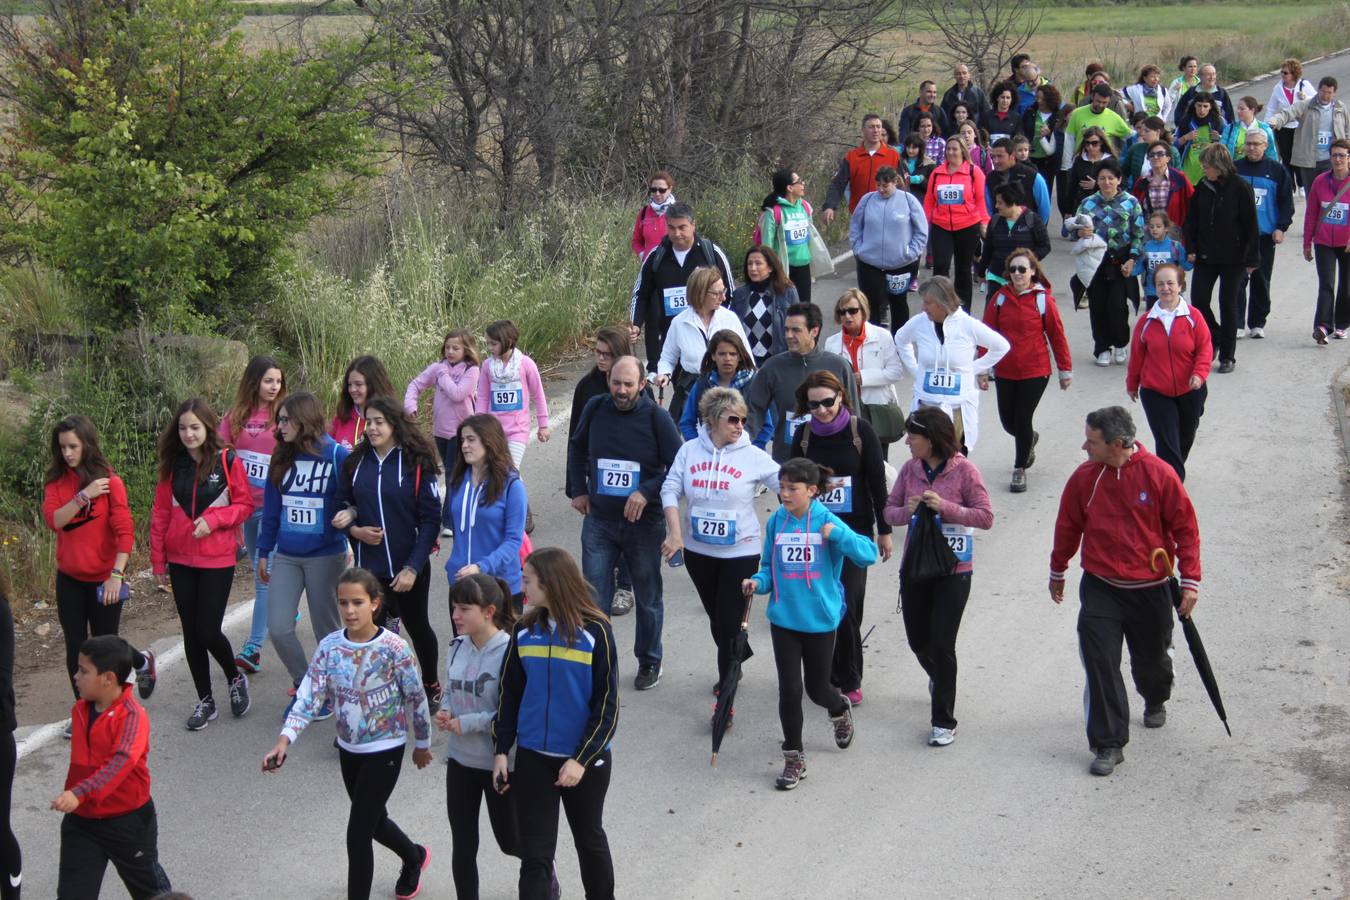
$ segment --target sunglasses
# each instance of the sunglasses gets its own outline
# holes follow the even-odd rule
[[[659,187],[649,187],[649,195],[663,194],[669,192],[669,188]]]
[[[724,421],[733,426],[736,426],[744,424],[748,422],[748,418],[743,416],[733,415],[728,415],[724,417]]]
[[[1101,141],[1097,140],[1089,140],[1084,142],[1084,146],[1101,146]]]
[[[832,408],[838,400],[838,396],[836,395],[820,400],[808,400],[806,405],[809,410],[814,410],[823,407],[827,409]]]
[[[1029,273],[1032,269],[1028,266],[1017,265],[1007,266],[1008,273],[1021,274]]]
[[[862,311],[860,307],[849,307],[851,308],[840,309],[840,316],[847,316],[860,315]]]

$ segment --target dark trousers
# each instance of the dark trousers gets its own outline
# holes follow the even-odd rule
[[[505,855],[518,856],[519,829],[515,809],[514,793],[498,794],[494,788],[492,771],[467,767],[450,758],[447,765],[446,797],[447,813],[452,835],[452,872],[458,900],[476,900],[479,896],[479,880],[476,859],[479,846],[479,815],[481,803],[486,800],[489,821],[498,846]]]
[[[883,324],[883,317],[889,315],[889,329],[893,333],[909,319],[908,298],[909,292],[908,288],[897,293],[891,293],[888,278],[908,274],[911,285],[918,276],[919,260],[907,266],[895,269],[880,269],[855,258],[858,286],[867,298],[869,307],[869,322],[879,326]]]
[[[1321,327],[1329,331],[1350,328],[1350,251],[1313,243],[1314,257],[1318,279],[1318,292],[1313,328]]]
[[[970,311],[973,291],[973,275],[972,268],[980,243],[979,225],[970,226],[953,232],[936,226],[931,227],[929,240],[933,255],[933,275],[951,275],[951,265],[955,262],[954,286],[964,309]]]
[[[706,555],[686,547],[684,552],[685,566],[708,616],[710,628],[716,648],[718,680],[724,679],[732,661],[732,649],[744,616],[746,601],[740,587],[743,580],[752,576],[758,570],[759,556],[755,555],[723,559]]]
[[[88,637],[117,634],[123,605],[120,601],[105,605],[98,600],[98,589],[102,583],[79,581],[58,570],[56,578],[56,605],[65,643],[67,668],[72,678],[72,689],[77,700],[79,691],[74,691],[73,677],[78,667],[79,648]],[[133,662],[137,669],[145,665],[145,657],[138,651],[134,651]]]
[[[171,889],[169,879],[159,863],[157,843],[157,817],[152,799],[139,809],[122,815],[94,820],[67,813],[62,820],[57,897],[61,900],[98,900],[107,863],[112,863],[132,900],[146,900]]]
[[[366,900],[370,897],[374,871],[373,840],[397,854],[405,865],[419,865],[421,856],[418,846],[388,817],[386,805],[398,781],[405,752],[404,745],[375,753],[354,753],[339,747],[339,758],[342,778],[351,803],[346,835],[346,845],[348,860],[348,900]]]
[[[956,638],[971,587],[971,573],[959,573],[919,583],[901,581],[902,616],[909,645],[931,681],[931,723],[934,727],[955,728],[958,723],[954,715],[957,675]]]
[[[1185,480],[1185,463],[1194,441],[1207,396],[1207,384],[1202,384],[1200,388],[1175,397],[1170,397],[1147,388],[1140,388],[1140,400],[1154,438],[1156,454],[1174,468],[1180,479]]]
[[[1213,265],[1197,260],[1193,271],[1191,301],[1200,311],[1210,329],[1216,357],[1222,362],[1235,360],[1236,334],[1240,324],[1239,301],[1246,276],[1246,269],[1242,264],[1228,265]],[[1217,321],[1211,306],[1212,295],[1216,282],[1219,288]]]
[[[444,511],[448,508],[450,500],[449,484],[455,463],[459,458],[460,452],[459,448],[460,442],[458,437],[451,438],[435,437],[435,443],[442,463],[447,487],[444,497],[442,518],[444,521]]]
[[[851,560],[845,559],[840,573],[845,603],[845,614],[836,631],[832,658],[831,683],[841,691],[845,693],[860,689],[863,672],[863,657],[861,625],[863,620],[867,582],[867,568],[856,566]]]
[[[168,567],[174,602],[182,624],[185,654],[198,699],[213,697],[212,692],[209,659],[214,657],[229,683],[239,674],[234,662],[234,654],[228,638],[223,634],[222,624],[234,575],[234,567],[205,569],[170,563]]]
[[[634,653],[640,665],[659,665],[662,658],[662,639],[664,611],[660,548],[665,536],[665,522],[659,517],[645,517],[634,523],[601,519],[593,513],[584,518],[581,536],[583,574],[593,590],[596,604],[608,615],[611,609],[615,587],[615,569],[620,560],[626,560],[632,577],[636,617]]]
[[[840,691],[830,683],[835,632],[807,633],[771,625],[772,642],[778,678],[780,720],[784,737],[782,747],[783,751],[802,751],[803,718],[802,705],[803,687],[813,703],[826,709],[831,717],[841,716],[848,708],[849,704]]]
[[[1033,422],[1035,412],[1049,381],[1049,376],[1015,380],[1002,378],[995,379],[998,411],[1002,427],[1015,441],[1015,468],[1025,468],[1031,451],[1034,433]]]
[[[614,900],[615,880],[612,858],[603,822],[604,803],[611,777],[612,755],[607,750],[589,764],[581,781],[571,788],[560,788],[555,784],[564,760],[519,747],[515,767],[510,779],[519,809],[521,866],[519,880],[519,900],[545,900],[549,897],[558,832],[560,801],[571,831],[578,855],[581,878],[587,900]]]
[[[1085,703],[1087,737],[1091,748],[1123,747],[1129,741],[1129,707],[1127,691],[1120,670],[1123,637],[1130,653],[1133,682],[1148,706],[1168,701],[1174,676],[1170,652],[1173,624],[1173,609],[1167,585],[1133,589],[1119,588],[1085,572],[1080,583],[1080,612],[1077,627],[1081,654],[1086,674]]]
[[[1246,277],[1244,289],[1239,291],[1237,317],[1237,323],[1240,328],[1244,320],[1248,328],[1265,328],[1271,306],[1271,296],[1270,291],[1276,248],[1272,235],[1263,234],[1258,237],[1260,262],[1256,270]]]
[[[1303,186],[1301,167],[1293,166],[1291,162],[1293,145],[1297,129],[1285,127],[1275,130],[1275,141],[1279,156],[1291,178],[1296,194],[1297,188]]]
[[[1129,317],[1126,301],[1128,293],[1127,278],[1121,273],[1120,262],[1107,258],[1102,261],[1087,288],[1087,296],[1095,356],[1112,349],[1128,347],[1130,342]]]
[[[21,887],[14,885],[14,879],[21,879],[22,871],[21,849],[11,823],[11,811],[12,795],[17,759],[17,750],[13,732],[8,732],[0,736],[0,812],[3,816],[3,823],[0,827],[0,870],[0,900],[19,900]]]
[[[1299,167],[1298,170],[1301,177],[1301,184],[1305,189],[1310,187],[1317,176],[1322,173],[1330,170],[1330,159],[1323,161],[1319,161],[1314,167]]]
[[[1044,157],[1031,157],[1029,161],[1044,180],[1047,190],[1047,194],[1053,199],[1054,191],[1060,169],[1060,161],[1059,156],[1054,154]],[[1034,202],[1034,198],[1026,198],[1030,202]]]
[[[424,682],[430,684],[438,681],[438,646],[436,637],[429,619],[428,600],[430,580],[430,563],[423,566],[411,588],[403,593],[392,590],[392,580],[378,579],[384,591],[384,602],[377,617],[377,623],[383,626],[389,617],[398,617],[401,625],[406,630],[418,660]]]
[[[789,266],[788,271],[789,278],[797,290],[799,301],[803,303],[810,303],[812,294],[812,279],[809,265]]]

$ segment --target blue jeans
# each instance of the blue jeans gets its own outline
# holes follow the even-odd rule
[[[253,610],[249,635],[245,643],[246,648],[261,649],[266,641],[268,618],[268,585],[261,582],[257,573],[258,552],[257,547],[261,516],[260,508],[244,524],[244,534],[246,550],[251,562],[254,577],[255,591],[255,602]]]
[[[597,605],[609,615],[615,588],[615,566],[621,559],[627,562],[632,577],[636,620],[634,653],[640,665],[659,665],[662,658],[663,601],[660,547],[666,533],[664,521],[660,518],[644,519],[636,523],[605,520],[589,514],[584,521],[581,538],[583,574],[590,585]]]

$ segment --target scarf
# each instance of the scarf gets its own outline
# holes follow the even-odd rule
[[[733,376],[729,387],[743,392],[755,375],[757,370],[751,369],[743,369],[737,371]],[[720,374],[715,368],[707,376],[710,387],[720,387]]]
[[[508,361],[504,362],[494,356],[489,357],[488,366],[492,382],[499,384],[510,384],[520,380],[521,363],[522,355],[517,348],[513,348]]]
[[[668,208],[676,202],[675,196],[672,191],[667,193],[665,201],[661,202],[654,200],[649,200],[648,205],[657,216],[664,216]]]
[[[840,432],[849,425],[851,415],[846,407],[841,407],[838,413],[834,419],[827,423],[822,423],[813,416],[810,423],[812,433],[821,436],[830,436]]]

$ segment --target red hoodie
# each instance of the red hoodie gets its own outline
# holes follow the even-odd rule
[[[120,697],[95,718],[91,728],[89,724],[93,704],[85,700],[76,701],[72,709],[70,761],[65,785],[81,802],[73,814],[88,819],[102,819],[125,814],[139,809],[150,800],[150,776],[148,766],[149,738],[149,719],[145,711],[131,695],[131,685],[125,685]]]
[[[989,222],[991,217],[986,206],[984,171],[968,162],[962,163],[955,173],[949,173],[945,162],[940,162],[930,175],[927,192],[923,202],[924,212],[931,226],[948,231],[958,231],[977,224]]]
[[[994,367],[995,378],[1016,380],[1050,376],[1050,349],[1053,349],[1056,365],[1062,376],[1072,372],[1072,360],[1062,320],[1048,285],[1033,283],[1027,292],[1018,295],[1011,284],[1003,286],[987,303],[983,319],[985,324],[1002,334],[1011,343],[1011,349]],[[1044,296],[1044,314],[1037,302],[1038,293]]]
[[[224,451],[213,459],[213,469],[205,483],[196,481],[196,466],[185,452],[176,460],[172,476],[157,484],[150,529],[151,559],[154,572],[162,575],[170,562],[197,568],[233,568],[241,538],[240,527],[251,515],[254,507],[243,464],[234,452]],[[194,520],[202,517],[212,529],[203,539],[194,537]]]
[[[103,583],[110,576],[117,554],[130,553],[133,547],[133,523],[124,482],[117,476],[110,473],[107,493],[95,499],[61,528],[55,527],[54,516],[56,510],[68,504],[81,488],[80,479],[74,470],[68,468],[58,479],[45,485],[43,512],[45,522],[57,535],[57,570],[76,580],[89,583]]]
[[[1134,394],[1141,386],[1168,397],[1177,397],[1190,391],[1189,377],[1196,374],[1203,382],[1208,378],[1213,358],[1213,349],[1211,333],[1202,315],[1191,306],[1175,317],[1169,332],[1159,317],[1160,307],[1155,305],[1150,313],[1139,318],[1133,332],[1126,381],[1127,392]]]
[[[1105,463],[1085,462],[1072,474],[1064,490],[1055,527],[1050,576],[1053,581],[1064,581],[1069,562],[1082,545],[1082,570],[1115,584],[1130,587],[1160,583],[1168,575],[1155,571],[1149,566],[1153,549],[1161,547],[1176,561],[1182,587],[1198,590],[1201,577],[1199,529],[1193,505],[1173,468],[1137,442],[1135,452],[1119,470]]]

